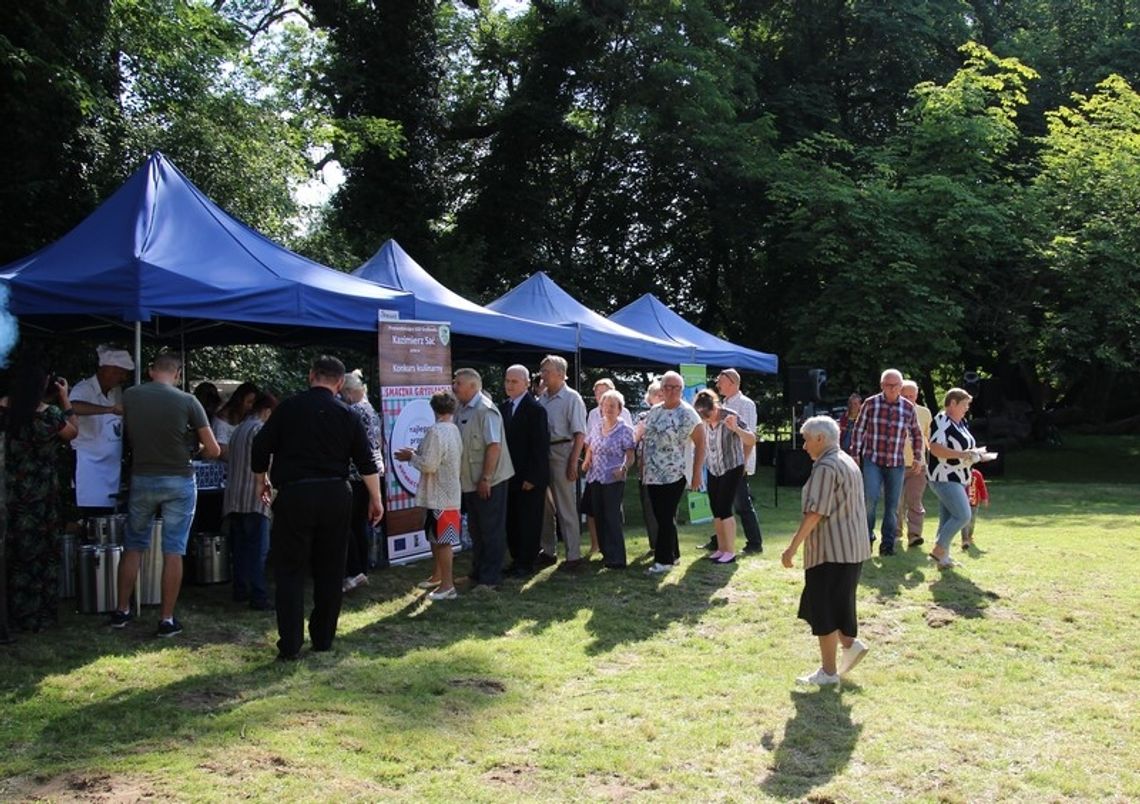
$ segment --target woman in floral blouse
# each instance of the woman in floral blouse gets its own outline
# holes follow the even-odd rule
[[[620,418],[624,407],[624,397],[617,390],[608,390],[601,396],[600,405],[601,417],[589,430],[586,437],[586,453],[583,465],[586,475],[587,486],[592,494],[591,506],[597,523],[598,536],[605,566],[612,569],[624,569],[626,565],[626,551],[621,519],[621,509],[627,472],[634,459],[635,438],[632,427]]]

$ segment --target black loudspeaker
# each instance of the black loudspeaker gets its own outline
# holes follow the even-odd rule
[[[803,486],[811,472],[812,464],[810,456],[802,449],[785,447],[778,450],[776,465],[776,483],[781,486]]]
[[[788,370],[788,401],[793,403],[822,402],[825,394],[827,378],[826,370],[801,366],[790,366]]]

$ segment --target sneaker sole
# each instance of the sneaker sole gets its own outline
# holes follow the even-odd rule
[[[862,652],[855,656],[850,665],[838,672],[841,679],[851,672],[862,660],[866,656],[870,649],[866,647]]]
[[[170,632],[162,632],[156,633],[156,638],[170,638],[179,635],[184,632],[180,628],[179,630]]]

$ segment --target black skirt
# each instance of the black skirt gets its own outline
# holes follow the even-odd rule
[[[798,616],[810,624],[813,635],[824,636],[837,630],[849,637],[857,637],[856,593],[863,563],[835,563],[827,562],[805,570],[805,585],[801,595]]]

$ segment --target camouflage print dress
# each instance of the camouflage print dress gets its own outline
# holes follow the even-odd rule
[[[18,629],[36,631],[57,621],[60,553],[58,541],[60,508],[58,461],[61,442],[57,434],[67,423],[59,407],[49,406],[36,414],[29,428],[20,433],[8,436],[6,453],[7,509],[7,586],[10,622]],[[6,432],[8,410],[0,408],[0,432]]]

